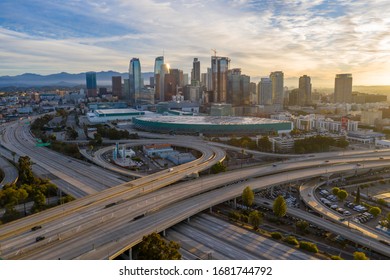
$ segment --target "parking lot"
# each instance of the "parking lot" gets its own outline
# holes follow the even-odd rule
[[[319,200],[323,204],[328,208],[336,213],[340,215],[340,220],[347,220],[352,221],[358,223],[367,224],[374,227],[378,224],[379,218],[375,218],[372,214],[368,212],[368,210],[365,206],[352,202],[353,197],[343,202],[339,200],[337,196],[331,193],[331,188],[317,188],[316,194]]]

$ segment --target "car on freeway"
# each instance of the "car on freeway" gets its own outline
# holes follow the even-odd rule
[[[36,238],[36,242],[37,242],[41,241],[45,239],[45,236],[39,236],[37,237]]]
[[[38,225],[33,227],[32,226],[31,231],[35,231],[42,228],[42,226],[40,225]]]

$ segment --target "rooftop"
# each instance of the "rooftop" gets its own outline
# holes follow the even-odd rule
[[[248,117],[244,117],[206,116],[159,116],[157,117],[138,117],[137,119],[145,121],[166,123],[185,124],[221,125],[235,125],[239,124],[243,125],[260,124],[266,124],[287,123],[291,122],[262,118]]]

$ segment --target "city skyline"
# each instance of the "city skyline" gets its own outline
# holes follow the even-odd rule
[[[28,72],[43,74],[63,72],[74,73],[107,70],[126,72],[131,57],[139,57],[144,72],[153,72],[155,58],[164,54],[166,64],[190,74],[194,57],[199,59],[202,73],[206,73],[211,64],[212,49],[216,49],[217,55],[231,58],[230,68],[242,68],[242,73],[256,80],[267,76],[272,72],[281,70],[285,75],[286,85],[297,83],[301,75],[311,76],[313,87],[326,86],[333,87],[335,74],[352,73],[355,85],[388,85],[387,76],[390,71],[390,28],[390,21],[386,15],[390,13],[390,7],[384,0],[370,1],[293,1],[255,1],[251,0],[171,1],[148,0],[144,1],[112,1],[108,4],[103,1],[68,1],[66,7],[59,1],[17,1],[5,0],[0,3],[1,13],[0,18],[0,75],[17,75]]]

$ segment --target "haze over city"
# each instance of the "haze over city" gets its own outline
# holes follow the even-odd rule
[[[153,72],[154,58],[164,53],[166,61],[174,67],[182,69],[189,74],[191,70],[193,57],[198,57],[201,63],[201,71],[205,72],[210,63],[211,49],[217,49],[217,55],[231,57],[231,68],[238,67],[253,79],[269,75],[271,71],[281,70],[285,73],[286,85],[294,84],[300,76],[306,74],[312,77],[313,86],[334,86],[334,76],[339,73],[353,73],[354,85],[385,85],[390,68],[389,49],[390,44],[389,19],[390,6],[387,1],[312,1],[255,1],[251,0],[175,1],[148,0],[142,1],[67,1],[65,6],[63,1],[25,1],[3,0],[0,4],[0,40],[0,75],[16,75],[28,72],[43,74],[57,73],[64,71],[72,73],[107,70],[127,72],[130,58],[137,57],[141,60],[142,72]]]

